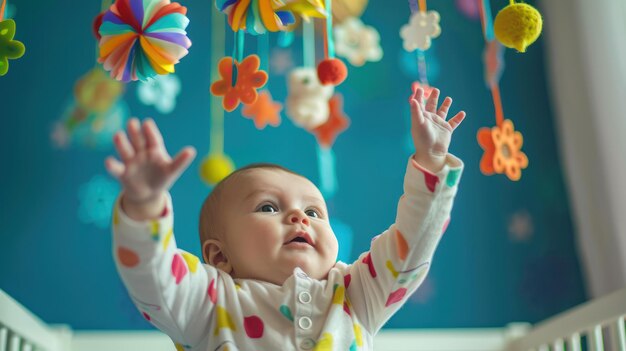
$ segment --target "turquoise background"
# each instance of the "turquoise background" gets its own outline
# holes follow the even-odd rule
[[[536,322],[586,300],[577,254],[571,212],[557,148],[552,107],[547,83],[542,37],[522,55],[507,49],[506,66],[500,85],[505,114],[525,136],[524,151],[531,161],[520,182],[511,182],[504,176],[483,176],[478,167],[482,151],[475,138],[479,127],[495,125],[492,98],[483,81],[482,53],[484,45],[480,24],[462,15],[451,0],[428,2],[441,16],[442,34],[427,53],[432,71],[431,82],[454,99],[452,111],[466,110],[468,118],[455,133],[450,151],[464,160],[466,166],[449,227],[437,251],[428,280],[386,327],[400,328],[427,327],[499,327],[513,321]],[[132,305],[113,265],[110,233],[106,225],[116,186],[106,174],[102,160],[114,150],[94,150],[75,144],[65,150],[54,148],[50,140],[51,129],[71,100],[74,82],[94,66],[95,44],[90,25],[100,6],[97,1],[21,1],[15,1],[16,39],[25,43],[27,50],[22,59],[10,61],[10,72],[0,79],[0,170],[0,287],[49,323],[66,323],[77,329],[151,329]],[[406,1],[370,1],[362,21],[379,29],[384,53],[383,61],[350,68],[349,79],[336,90],[344,95],[345,110],[353,125],[339,137],[334,147],[339,191],[328,202],[332,217],[344,223],[353,234],[350,259],[369,248],[370,239],[388,227],[395,217],[396,202],[401,194],[403,174],[411,149],[407,142],[409,123],[407,99],[412,81],[417,77],[414,67],[402,68],[403,52],[398,29],[408,21],[409,11]],[[184,1],[191,22],[187,30],[194,45],[175,70],[183,85],[174,113],[163,115],[137,101],[137,83],[128,84],[124,98],[133,116],[154,117],[172,153],[192,144],[201,154],[171,190],[175,208],[178,246],[199,256],[197,227],[200,205],[210,190],[198,176],[199,163],[209,148],[210,1]],[[239,166],[260,161],[280,163],[319,183],[315,138],[293,125],[283,112],[282,126],[258,131],[250,120],[240,117],[240,109],[225,116],[225,150]],[[532,220],[532,236],[523,241],[512,240],[508,230],[510,218],[516,213],[527,213]],[[285,75],[271,74],[269,87],[275,99],[285,101]],[[88,223],[81,219],[81,206],[96,210],[101,216]],[[301,65],[301,39],[299,35],[291,48],[295,64]],[[256,52],[256,39],[247,36],[246,54]],[[509,1],[493,1],[494,14]],[[232,33],[228,33],[226,52],[231,53]],[[104,188],[99,198],[86,194]],[[271,46],[276,46],[276,35],[270,36]]]

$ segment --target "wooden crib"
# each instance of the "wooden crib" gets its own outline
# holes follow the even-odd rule
[[[375,351],[382,351],[567,351],[626,351],[626,288],[604,297],[587,302],[535,325],[524,323],[512,323],[502,328],[488,329],[437,329],[393,330],[385,329],[375,338]],[[48,325],[0,289],[0,351],[135,351],[139,350],[162,351],[174,351],[174,346],[168,337],[157,331],[74,331],[64,325]]]

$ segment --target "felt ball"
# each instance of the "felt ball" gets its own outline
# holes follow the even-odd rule
[[[203,161],[200,167],[200,175],[203,180],[208,184],[212,186],[215,185],[231,173],[233,172],[234,168],[234,164],[232,160],[227,156],[222,154],[209,154]]]
[[[116,0],[104,14],[102,18],[102,24],[97,28],[100,35],[99,46],[100,51],[98,60],[106,70],[111,72],[111,76],[117,80],[125,82],[140,80],[144,81],[158,74],[162,75],[174,72],[174,65],[178,63],[181,58],[187,55],[191,42],[187,36],[185,30],[190,20],[186,16],[187,9],[179,4],[168,0]]]
[[[507,6],[500,11],[496,17],[494,23],[494,32],[497,40],[505,46],[509,48],[514,48],[519,52],[525,52],[526,48],[538,38],[542,30],[542,18],[540,13],[533,7],[527,4],[521,3],[515,3]]]
[[[318,78],[322,85],[332,85],[336,86],[342,83],[346,79],[348,74],[346,65],[339,59],[334,58],[332,59],[325,59],[321,61],[317,68]]]

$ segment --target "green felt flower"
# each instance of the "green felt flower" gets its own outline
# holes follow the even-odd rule
[[[25,51],[25,47],[23,43],[13,40],[15,33],[16,26],[14,20],[10,19],[0,22],[0,76],[4,76],[8,71],[9,64],[7,59],[16,59],[22,57]]]

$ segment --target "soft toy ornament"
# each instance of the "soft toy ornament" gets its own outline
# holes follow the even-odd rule
[[[332,13],[333,19],[336,24],[340,24],[349,19],[350,18],[358,18],[362,15],[366,8],[368,4],[368,0],[333,0]]]
[[[350,125],[350,121],[343,111],[343,99],[340,94],[336,94],[328,101],[329,109],[329,116],[327,121],[323,124],[312,130],[311,131],[316,137],[320,146],[327,148],[332,147],[338,135],[347,129]]]
[[[74,95],[78,106],[86,111],[91,112],[102,113],[108,111],[119,98],[124,91],[124,86],[123,84],[108,77],[101,68],[97,67],[92,69],[77,81],[74,88]]]
[[[326,16],[325,6],[324,5],[323,0],[291,0],[286,2],[284,6],[279,7],[279,10],[284,11],[289,11],[301,17],[306,21],[310,21],[310,17],[319,18],[325,18]]]
[[[168,0],[116,0],[104,14],[98,32],[101,37],[99,41],[100,55],[98,62],[103,63],[104,68],[111,72],[111,76],[117,80],[125,82],[140,80],[145,80],[158,74],[162,75],[175,72],[174,65],[178,63],[180,59],[186,55],[191,44],[185,30],[189,22],[186,16],[186,8],[177,3],[172,3]]]
[[[346,65],[340,59],[332,58],[328,58],[321,61],[317,68],[318,77],[320,82],[324,85],[329,85],[336,86],[340,84],[347,78],[348,72]]]
[[[242,113],[243,117],[252,118],[256,128],[260,130],[265,128],[268,124],[275,127],[279,125],[281,121],[280,112],[283,108],[281,104],[273,101],[270,92],[264,89],[259,95],[257,100],[253,104],[247,105],[243,108]]]
[[[240,102],[246,104],[253,104],[257,99],[258,95],[257,90],[265,85],[268,79],[268,75],[265,71],[259,70],[260,66],[260,58],[256,55],[249,55],[240,64],[231,57],[225,57],[220,60],[218,64],[218,69],[221,79],[215,82],[211,86],[211,93],[217,96],[223,96],[222,104],[226,111],[231,112],[239,106]]]
[[[0,76],[4,76],[8,72],[9,66],[8,59],[16,59],[24,56],[25,48],[24,44],[19,41],[13,40],[15,35],[16,26],[15,21],[11,19],[8,19],[0,22]],[[0,12],[0,20],[3,18]]]
[[[484,150],[484,153],[480,163],[480,170],[486,175],[491,175],[495,173],[504,174],[512,181],[518,181],[521,177],[521,170],[528,166],[528,158],[521,150],[523,143],[523,136],[519,131],[515,131],[512,120],[505,119],[501,124],[491,128],[483,127],[478,131],[477,138],[480,145]]]
[[[334,30],[336,47],[336,54],[347,59],[353,66],[362,66],[368,61],[374,62],[382,60],[383,52],[380,43],[380,36],[378,32],[374,27],[364,25],[360,19],[356,18],[348,18],[342,24],[335,26]]]
[[[145,105],[153,105],[157,111],[163,114],[168,114],[172,112],[176,106],[176,99],[180,92],[181,88],[181,84],[179,78],[174,74],[163,76],[158,76],[145,82],[141,82],[138,87],[137,92],[140,101]]]
[[[208,155],[202,162],[200,169],[200,176],[207,184],[211,185],[215,185],[231,173],[235,169],[233,161],[226,155],[217,153],[213,153]]]
[[[426,50],[431,47],[431,39],[439,36],[441,32],[441,29],[439,25],[440,17],[439,13],[435,11],[415,11],[411,16],[408,24],[404,25],[401,29],[400,34],[403,40],[403,46],[405,50],[411,52],[417,49]]]
[[[288,80],[288,94],[286,104],[286,111],[288,116],[296,125],[309,130],[317,127],[326,122],[329,115],[329,107],[328,103],[334,91],[334,87],[329,85],[322,85],[319,81],[315,70],[312,68],[296,68],[290,74]]]
[[[509,48],[514,48],[519,52],[524,53],[527,47],[537,40],[542,30],[542,18],[540,13],[533,7],[524,3],[514,3],[514,0],[510,0],[510,4],[500,11],[497,15],[494,22],[494,29],[496,38],[505,46]]]

